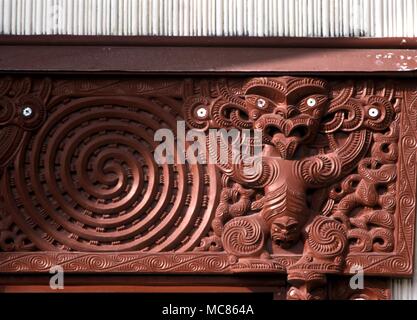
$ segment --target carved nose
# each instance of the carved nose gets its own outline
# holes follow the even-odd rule
[[[292,105],[287,105],[289,106],[280,106],[276,107],[275,112],[277,114],[281,116],[286,119],[290,118],[299,114],[299,112],[298,108]]]

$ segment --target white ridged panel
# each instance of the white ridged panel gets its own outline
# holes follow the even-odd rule
[[[178,36],[266,36],[329,37],[417,37],[417,0],[411,0],[0,0],[0,34],[28,35],[33,34],[117,35],[155,35]]]

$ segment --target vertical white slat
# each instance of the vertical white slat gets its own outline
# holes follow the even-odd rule
[[[22,34],[21,33],[21,0],[14,0],[15,4],[14,9],[15,9],[14,20],[14,26],[15,30],[14,33],[18,35]]]
[[[192,18],[191,5],[190,0],[184,0],[184,36],[188,36],[191,35],[191,26]]]
[[[158,11],[157,13],[158,17],[158,35],[164,35],[164,0],[153,0],[159,2],[158,5]]]
[[[216,22],[216,28],[215,35],[217,36],[221,36],[222,34],[222,25],[223,15],[222,4],[222,0],[215,0],[215,4]]]
[[[203,23],[202,18],[202,1],[204,0],[197,0],[196,11],[196,15],[197,29],[196,27],[197,32],[197,36],[201,36],[202,34],[202,27]],[[231,1],[228,2],[231,3]]]
[[[352,24],[353,30],[353,34],[355,37],[359,37],[361,32],[360,27],[360,9],[361,11],[360,5],[360,1],[358,0],[353,0],[353,9],[352,13],[353,17],[353,26]]]
[[[413,18],[414,22],[413,31],[411,34],[412,37],[417,37],[417,3],[415,2],[413,2],[413,14],[414,20]]]
[[[289,30],[288,19],[289,21],[289,7],[288,0],[283,0],[283,4],[282,7],[283,11],[281,16],[283,23],[283,36],[288,36]]]
[[[12,18],[12,1],[14,0],[5,0],[4,4],[3,19],[3,29],[5,34],[11,34],[12,32],[11,28]]]
[[[263,17],[264,15],[264,25],[263,23],[264,31],[264,36],[268,36],[269,35],[270,17],[269,13],[270,9],[269,10],[270,2],[268,1],[264,1],[264,9],[263,7],[264,12]]]
[[[390,0],[383,0],[383,30],[382,35],[383,37],[387,37],[389,33],[389,18],[388,5],[388,1]]]
[[[152,20],[152,25],[151,34],[154,35],[158,35],[159,30],[159,21],[158,17],[159,11],[159,1],[157,0],[154,0],[150,1],[151,16]]]
[[[207,0],[202,0],[201,7],[200,16],[201,14],[201,26],[202,30],[201,31],[201,35],[206,36],[207,36],[208,32],[208,14],[207,10],[208,5]]]
[[[213,13],[212,4],[215,2],[212,0],[208,0],[207,3],[207,34],[208,36],[212,36],[213,34],[213,27],[212,29],[213,21]],[[243,11],[243,7],[242,5],[242,9]]]
[[[249,37],[254,35],[254,0],[248,0],[248,8],[247,25],[247,29]]]
[[[116,35],[118,30],[118,5],[117,0],[110,0],[110,11],[109,15],[110,19],[110,34],[112,35]],[[145,2],[148,0],[142,0],[141,1]]]
[[[80,3],[82,3],[84,8],[83,7],[84,12],[83,10],[84,27],[83,28],[86,35],[88,35],[90,34],[91,26],[91,19],[90,8],[91,0],[83,0],[85,1]]]
[[[248,22],[248,4],[249,0],[243,0],[243,34],[244,36],[248,36],[248,28],[247,30]]]
[[[318,3],[322,0],[314,0],[313,5],[313,9],[314,15],[313,19],[314,31],[314,35],[315,37],[319,36],[319,34],[321,29],[321,25],[318,24],[318,18],[320,14],[321,16],[321,12],[319,12],[319,7]]]
[[[45,29],[46,34],[51,34],[52,32],[52,25],[51,20],[53,5],[53,1],[51,0],[47,0],[46,3],[45,9],[46,13],[45,19],[46,25],[46,31]]]
[[[192,36],[196,35],[196,6],[197,0],[190,0],[190,35]]]
[[[364,15],[363,13],[364,19],[363,29],[364,31],[364,36],[369,36],[370,32],[370,0],[364,0],[364,5],[363,9]]]
[[[62,18],[61,16],[62,12],[62,0],[54,0],[53,17],[53,34],[59,34],[59,31]]]
[[[288,20],[289,27],[289,31],[288,36],[292,37],[295,36],[295,26],[294,22],[295,18],[295,1],[291,0],[289,0],[289,16],[287,22]]]
[[[172,24],[173,24],[172,19],[173,13],[172,15],[173,5],[173,0],[166,0],[165,4],[164,17],[165,21],[164,22],[164,34],[168,36],[172,36],[173,35]],[[132,18],[132,22],[134,22],[135,18],[133,16]]]
[[[323,11],[322,7],[323,4],[321,0],[317,1],[317,35],[318,37],[322,37],[323,35]]]
[[[234,36],[235,35],[234,30],[235,17],[234,12],[234,2],[233,0],[229,0],[228,2],[229,4],[228,8],[229,18],[228,33],[232,36]]]
[[[34,34],[36,34],[38,35],[42,33],[42,9],[43,1],[37,1],[34,3],[36,7],[35,12],[36,19],[36,23],[34,27]],[[7,2],[6,0],[6,2],[5,5]]]
[[[329,9],[330,5],[329,0],[325,0],[323,1],[322,10],[322,36],[325,37],[329,37],[330,32],[329,29],[329,21],[330,23],[329,15],[330,11]]]
[[[109,22],[108,11],[108,0],[101,0],[102,4],[101,3],[102,8],[101,11],[102,9],[101,17],[98,22],[98,30],[101,30],[102,33],[100,34],[104,35],[108,35],[107,26],[107,24],[105,23]]]
[[[294,4],[294,8],[292,22],[291,22],[294,26],[294,36],[299,36],[299,12],[298,8],[299,4],[299,0],[293,0]]]
[[[58,33],[61,34],[67,34],[67,29],[68,9],[68,0],[59,0],[59,14],[58,18],[59,20],[59,24],[58,22],[59,28]]]
[[[243,34],[243,2],[242,0],[238,0],[236,5],[237,5],[236,11],[237,17],[236,21],[237,27],[237,35],[242,36]]]
[[[96,35],[97,33],[97,17],[99,13],[97,4],[97,0],[92,0],[91,3],[91,31],[90,31],[92,35]]]
[[[271,23],[272,26],[270,30],[270,35],[273,36],[277,36],[278,34],[278,22],[277,15],[278,1],[271,1],[271,9],[270,7],[272,17],[271,20],[272,20]]]
[[[124,15],[125,24],[125,29],[126,35],[131,35],[132,21],[132,0],[126,0],[125,6],[126,4]],[[161,29],[161,33],[163,32]]]
[[[331,37],[335,37],[335,1],[330,0],[329,3],[329,36]]]
[[[378,37],[382,37],[383,31],[382,25],[383,17],[383,5],[382,1],[376,1],[374,2],[375,8],[375,36]]]
[[[89,20],[90,22],[89,15],[89,1],[91,0],[81,0],[80,3],[80,7],[82,7],[82,9],[80,13],[82,18],[83,23],[82,28],[82,35],[88,35],[89,33]]]
[[[413,17],[413,2],[416,0],[408,0],[407,3],[407,19],[406,17],[407,24],[406,28],[407,32],[404,36],[411,37],[413,36],[414,19],[417,19],[417,17]]]
[[[131,15],[132,19],[131,24],[131,32],[129,32],[133,35],[137,35],[138,33],[138,21],[139,23],[138,14],[138,1],[136,0],[132,0],[131,8],[132,12]],[[168,19],[164,20],[167,22]],[[168,26],[168,23],[167,24]]]
[[[177,34],[181,36],[185,35],[184,34],[184,1],[180,2],[179,1],[178,22],[178,29]]]
[[[4,23],[5,19],[4,17],[5,13],[4,6],[4,0],[0,0],[0,34],[4,34],[5,33],[4,28],[5,28]]]
[[[334,31],[335,27],[334,26],[336,17],[330,13],[330,20],[329,22],[331,26],[333,24],[333,28],[332,26],[329,27],[333,30],[330,31],[330,36],[334,36]],[[314,26],[313,17],[311,14],[311,19],[312,19],[311,23],[311,27],[309,24],[309,33],[308,31],[309,36],[314,35],[312,34],[314,31]],[[337,3],[340,0],[330,0],[330,8],[334,7],[333,8],[333,12],[335,10]],[[311,3],[311,0],[307,0],[310,1]],[[329,11],[332,12],[332,10]],[[309,17],[310,19],[310,16]]]
[[[387,20],[388,28],[387,33],[385,36],[389,37],[393,37],[393,1],[391,0],[387,0],[387,14],[386,14],[388,21]]]
[[[284,34],[284,0],[277,0],[277,16],[276,14],[277,34],[279,36],[283,36]],[[310,1],[312,0],[307,0]]]
[[[165,2],[163,2],[161,7],[160,10],[160,14],[161,18],[160,23],[160,33],[165,36],[169,35],[169,12],[168,10],[169,0],[165,0]],[[132,24],[133,22],[133,17],[132,15]]]
[[[349,37],[349,33],[350,29],[349,20],[350,13],[349,2],[348,0],[344,0],[343,3],[343,36],[345,37]]]
[[[31,19],[32,15],[32,6],[33,4],[31,0],[27,1],[25,3],[24,10],[25,8],[24,15],[25,15],[24,22],[25,26],[24,27],[24,34],[27,35],[33,34],[32,33],[32,24],[33,20]]]
[[[79,34],[79,18],[78,14],[79,10],[79,1],[77,0],[73,0],[73,17],[72,21],[73,25],[73,32],[76,36],[77,35]]]
[[[267,15],[268,18],[266,26],[266,35],[268,36],[272,36],[273,34],[273,0],[268,0],[267,5],[267,7],[265,8]]]
[[[59,34],[62,27],[61,24],[62,20],[62,16],[61,16],[63,13],[61,9],[61,1],[63,0],[54,0],[53,11],[52,9],[53,19],[53,34]]]

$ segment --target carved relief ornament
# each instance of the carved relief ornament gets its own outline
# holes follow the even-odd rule
[[[46,272],[51,265],[60,264],[69,272],[93,272],[242,273],[249,272],[286,273],[290,284],[287,298],[317,298],[328,274],[350,274],[353,266],[360,266],[367,275],[409,275],[412,271],[415,214],[416,83],[390,80],[332,80],[298,77],[151,80],[129,79],[77,80],[6,77],[0,81],[0,261],[0,272]],[[239,163],[157,165],[152,154],[157,146],[154,135],[159,128],[175,129],[177,120],[185,120],[189,128],[206,133],[212,128],[260,130],[262,145],[261,169],[249,175]]]

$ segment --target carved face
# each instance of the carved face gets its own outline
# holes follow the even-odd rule
[[[276,218],[272,221],[271,228],[270,232],[272,241],[283,249],[287,249],[297,243],[300,237],[302,225],[299,220],[293,217],[289,216],[281,216]]]
[[[254,128],[262,130],[264,142],[273,145],[283,159],[292,159],[299,145],[308,143],[314,140],[319,129],[321,119],[326,111],[328,99],[326,85],[324,81],[313,79],[301,79],[289,77],[280,77],[282,78],[270,79],[263,81],[264,77],[247,85],[246,92],[246,107],[249,111],[249,116],[254,123]]]

